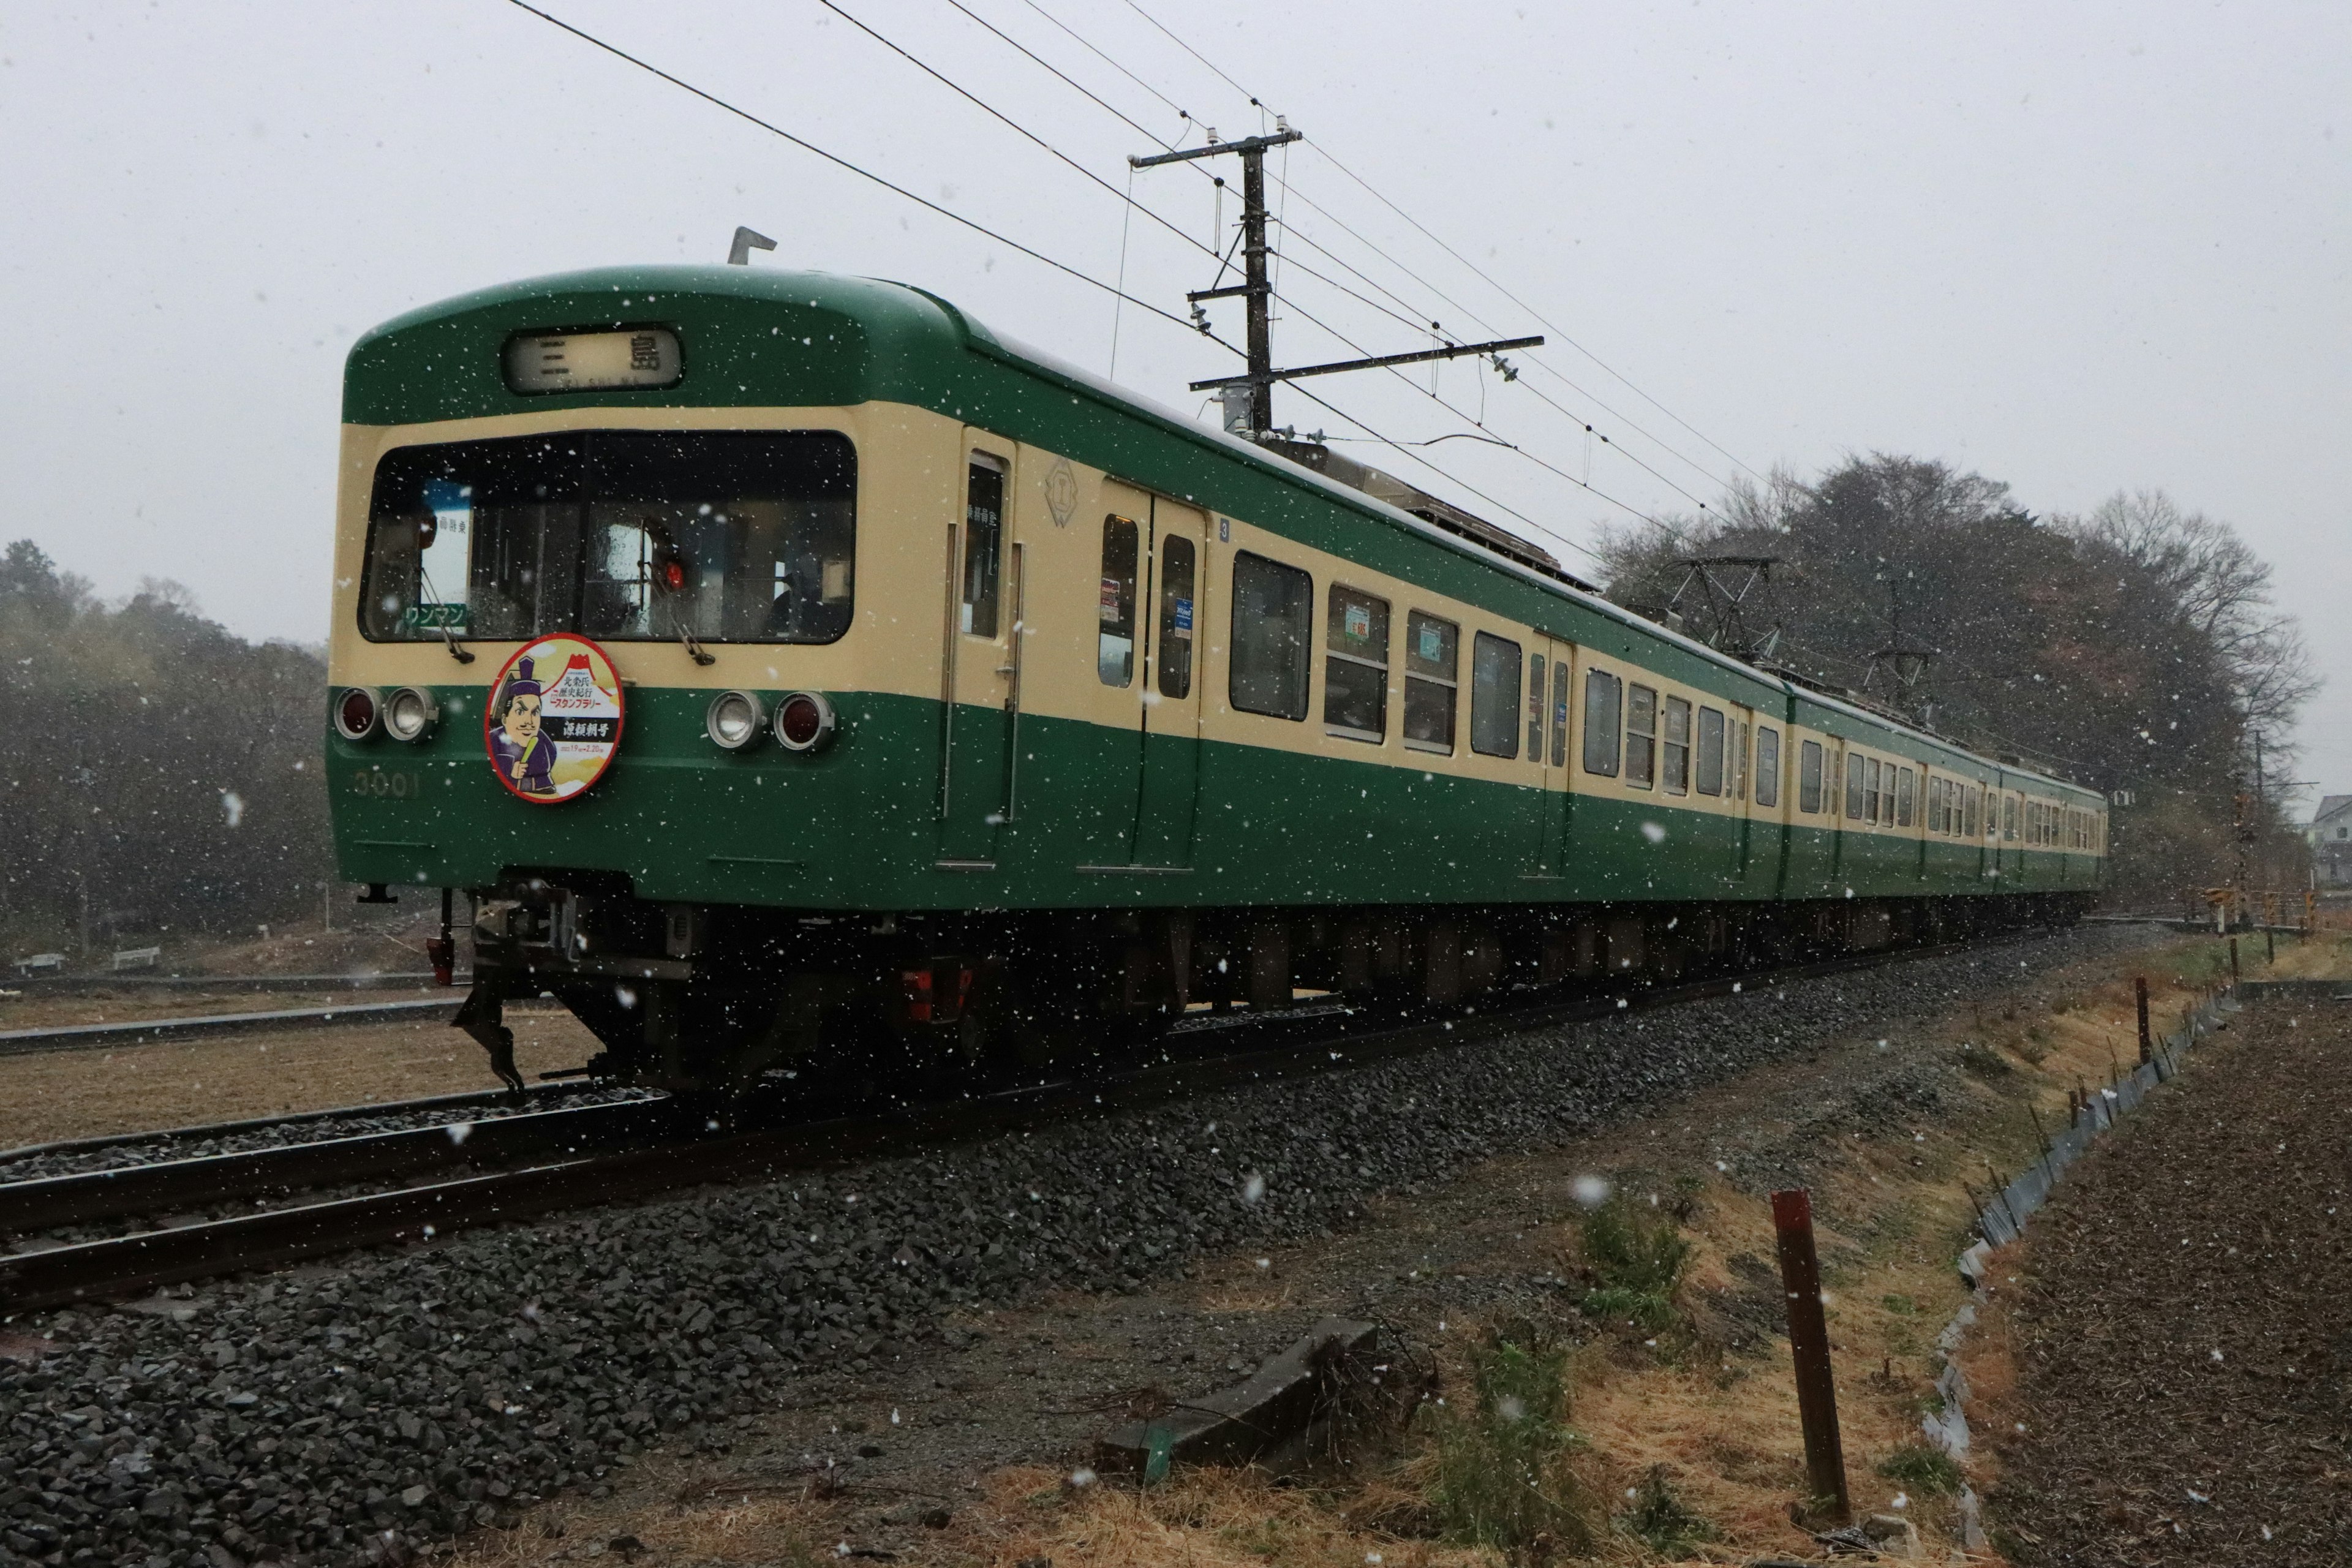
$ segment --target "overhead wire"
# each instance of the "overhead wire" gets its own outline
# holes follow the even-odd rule
[[[1239,357],[1244,351],[1195,322],[1190,321],[953,210],[931,201],[850,160],[787,130],[631,52],[524,0],[508,0],[513,6],[654,77],[929,211],[1150,314],[1201,335]],[[1536,529],[1591,555],[1591,551],[1396,442],[1360,419],[1301,387],[1293,390],[1465,490]],[[1633,506],[1585,483],[1584,489],[1637,517],[1654,521]]]
[[[1140,211],[1188,244],[1216,258],[1218,254],[1148,205],[1136,201],[1130,192],[1123,192],[1044,138],[845,8],[835,0],[817,0],[817,3],[1107,192],[1121,199],[1131,211]],[[1549,472],[1567,479],[1648,521],[1648,516],[1539,456],[1517,442],[1504,442],[1511,449]],[[1371,359],[1372,352],[1294,300],[1274,293],[1300,316],[1361,356]],[[1395,366],[1383,366],[1392,376],[1477,428],[1485,429],[1484,422],[1443,398],[1433,388],[1424,388]],[[1706,502],[1629,452],[1626,456],[1659,480],[1704,509]]]
[[[1765,478],[1744,461],[1707,436],[1606,362],[1483,268],[1419,221],[1318,142],[1309,142],[1313,151],[1450,257],[1559,337],[1566,343],[1697,439],[1759,481]],[[1138,0],[1123,0],[1127,6],[1246,100],[1252,107],[1265,110],[1263,100],[1249,90],[1141,5]],[[1362,236],[1349,229],[1352,236],[1391,263],[1458,309],[1467,312],[1469,308],[1452,300],[1433,284],[1412,271]],[[1531,354],[1528,359],[1573,387],[1576,383]],[[1303,195],[1301,200],[1344,228],[1349,226]],[[1622,414],[1611,409],[1612,416],[1638,431],[1639,426]],[[1671,451],[1672,446],[1645,431],[1642,431],[1645,437]],[[1601,399],[1588,389],[1579,388],[1580,393],[1605,408]],[[1120,66],[1122,72],[1139,82],[1140,79]],[[1041,9],[1034,0],[1027,0],[1034,9]],[[1705,468],[1694,462],[1693,467]],[[1682,461],[1691,462],[1685,456]]]
[[[997,243],[1186,330],[1199,332],[1197,324],[1122,290],[1070,265],[914,193],[879,174],[749,111],[524,0],[509,0],[509,4],[566,33],[839,167]],[[1244,354],[1241,349],[1209,333],[1202,333],[1235,354]]]

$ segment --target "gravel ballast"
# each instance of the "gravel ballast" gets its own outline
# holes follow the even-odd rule
[[[1,1325],[0,1459],[0,1563],[121,1563],[205,1568],[401,1555],[408,1544],[498,1521],[554,1489],[589,1487],[661,1433],[749,1413],[808,1372],[867,1369],[935,1332],[943,1312],[1048,1289],[1128,1290],[1213,1248],[1318,1234],[1345,1224],[1369,1194],[1412,1189],[1489,1155],[1553,1145],[1837,1035],[1889,1028],[2146,937],[2131,928],[2090,928],[2040,941],[1757,989],[1622,1020],[1540,1031],[787,1181],[719,1190],[209,1289],[203,1296],[29,1317]]]

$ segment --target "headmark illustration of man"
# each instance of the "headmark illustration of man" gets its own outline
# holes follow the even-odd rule
[[[513,787],[526,795],[555,795],[551,775],[557,758],[557,745],[541,732],[542,684],[535,678],[534,658],[526,657],[518,660],[513,673],[499,695],[495,716],[499,727],[491,738],[493,755],[501,773]]]

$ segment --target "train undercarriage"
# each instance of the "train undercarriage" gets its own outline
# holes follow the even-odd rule
[[[1744,904],[1661,904],[845,913],[646,902],[621,879],[551,872],[472,892],[474,986],[455,1022],[485,1047],[499,1075],[520,1089],[504,1005],[549,993],[588,1026],[604,1047],[587,1069],[597,1079],[724,1099],[743,1095],[775,1070],[876,1078],[899,1073],[979,1084],[1034,1068],[1134,1061],[1191,1011],[1266,1013],[1337,993],[1403,1010],[1455,1006],[1495,994],[1615,993],[1857,952],[1938,943],[2078,919],[2090,895],[2049,893]]]

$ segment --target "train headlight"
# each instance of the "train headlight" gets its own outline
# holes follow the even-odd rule
[[[437,723],[440,714],[440,706],[436,696],[428,688],[408,687],[396,689],[383,700],[382,720],[385,730],[393,738],[406,742],[415,742],[428,736]]]
[[[344,689],[337,699],[333,719],[338,731],[347,741],[356,742],[365,740],[374,732],[379,722],[381,705],[377,693],[372,688],[352,687]]]
[[[823,694],[799,690],[785,697],[777,709],[774,728],[778,742],[790,751],[807,753],[823,748],[830,740],[835,728],[835,710]]]
[[[740,690],[720,692],[709,704],[706,713],[706,731],[712,743],[730,751],[741,750],[756,742],[767,719],[762,704],[755,695]]]

